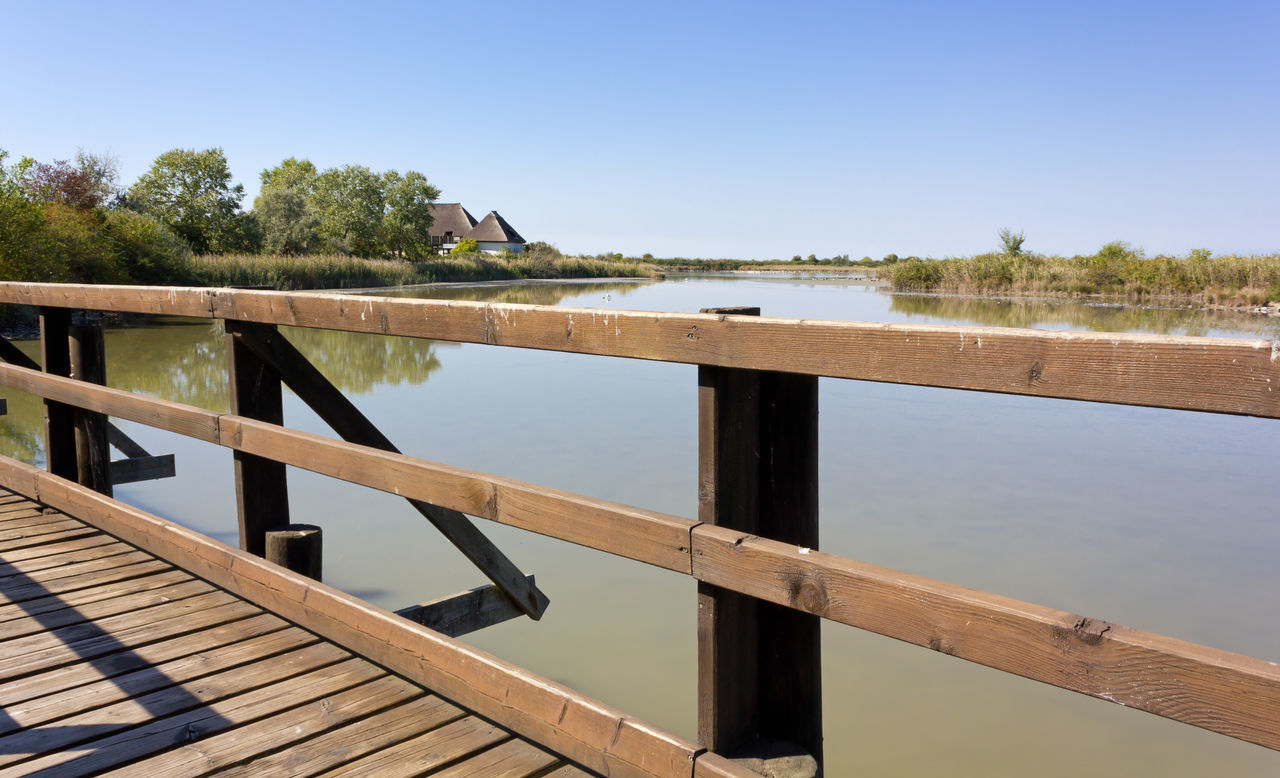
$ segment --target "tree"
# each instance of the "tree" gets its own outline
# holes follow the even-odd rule
[[[226,158],[221,148],[215,147],[200,151],[192,149],[173,149],[159,156],[148,171],[128,191],[125,202],[135,210],[154,215],[181,237],[197,252],[223,251],[243,242],[244,224],[238,216],[244,191],[243,185],[231,185],[231,175]]]
[[[262,246],[265,252],[273,254],[303,254],[313,252],[319,245],[319,237],[316,232],[318,221],[308,205],[306,197],[298,188],[266,188],[255,201],[254,211],[262,234]]]
[[[478,253],[478,245],[477,241],[471,238],[463,238],[457,242],[450,251],[451,255],[473,254]]]
[[[300,160],[291,157],[284,160],[276,167],[263,170],[260,175],[262,193],[276,189],[292,189],[301,193],[304,197],[308,197],[312,194],[317,176],[317,171],[313,163],[307,159]]]
[[[317,232],[332,250],[364,256],[374,256],[380,251],[382,218],[386,209],[381,177],[364,166],[348,165],[341,168],[328,169],[316,177],[311,203],[318,222]]]
[[[419,260],[432,252],[429,230],[433,220],[431,206],[440,197],[440,191],[429,183],[424,175],[415,171],[408,171],[402,177],[397,171],[391,170],[383,174],[384,197],[386,210],[382,221],[382,232],[387,250],[393,254]]]
[[[27,190],[31,199],[40,204],[58,204],[79,210],[88,210],[105,205],[116,192],[117,162],[109,156],[88,154],[81,149],[77,153],[75,165],[65,160],[56,160],[51,163],[31,162],[25,166],[22,183]]]
[[[1009,256],[1014,257],[1020,256],[1023,253],[1022,246],[1025,241],[1025,235],[1021,232],[1014,232],[1008,228],[1000,228],[999,235],[1004,253]]]

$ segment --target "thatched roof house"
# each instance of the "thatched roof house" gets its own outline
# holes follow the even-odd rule
[[[432,205],[433,222],[429,232],[432,244],[444,252],[450,250],[460,239],[471,238],[477,242],[479,250],[488,253],[500,253],[506,251],[522,253],[526,241],[497,211],[491,211],[479,222],[459,203],[437,203]]]

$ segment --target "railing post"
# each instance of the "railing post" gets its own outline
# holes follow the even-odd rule
[[[285,464],[237,451],[233,454],[240,542],[241,549],[260,556],[265,556],[266,531],[285,527],[290,524]],[[283,424],[282,391],[280,379],[234,337],[234,332],[257,328],[274,332],[274,325],[225,321],[230,391],[230,413],[276,424]]]
[[[318,581],[322,580],[322,530],[319,526],[303,524],[292,524],[280,529],[268,530],[265,535],[265,558],[275,564]]]
[[[112,495],[111,463],[108,442],[107,417],[100,413],[77,408],[73,412],[77,477],[78,482],[108,496]],[[104,331],[101,324],[76,326],[69,328],[69,369],[72,378],[105,386],[105,352]]]
[[[55,475],[72,480],[77,480],[76,446],[72,406],[45,399],[44,404],[45,452],[48,471]],[[41,308],[39,318],[41,337],[41,368],[43,372],[67,377],[70,373],[69,335],[70,311],[62,308]]]
[[[708,748],[729,757],[791,763],[821,775],[822,752],[820,618],[700,582],[698,589],[699,740]],[[699,366],[699,520],[810,548],[818,548],[818,397],[816,376],[705,366]],[[759,315],[759,308],[707,309],[703,313]]]

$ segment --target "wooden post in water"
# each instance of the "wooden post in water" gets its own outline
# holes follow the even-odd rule
[[[268,561],[318,581],[322,580],[322,530],[319,526],[303,524],[291,524],[286,527],[267,531],[265,535],[265,556]]]
[[[77,480],[76,447],[72,406],[44,399],[45,452],[48,471],[56,475],[71,480]],[[41,337],[41,368],[44,372],[67,377],[70,373],[69,338],[70,310],[58,308],[41,308],[39,318]]]
[[[260,556],[265,556],[266,532],[290,525],[285,464],[237,451],[234,455],[234,466],[240,543],[241,549]],[[256,330],[274,331],[276,326],[227,320],[225,324],[230,390],[230,413],[277,424],[283,424],[282,391],[280,379],[233,336],[237,331]]]
[[[113,494],[110,455],[108,443],[107,417],[101,413],[75,408],[73,412],[77,480],[81,484],[109,496]],[[105,386],[105,353],[104,330],[101,324],[76,326],[69,329],[69,369],[72,378]]]
[[[729,757],[793,766],[786,774],[821,774],[822,755],[820,618],[713,586],[698,584],[699,741],[708,748]],[[817,377],[700,365],[699,370],[699,520],[808,548],[819,547]],[[759,316],[760,308],[717,308],[702,312]]]

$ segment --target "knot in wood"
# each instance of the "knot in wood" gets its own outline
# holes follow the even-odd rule
[[[1040,380],[1043,375],[1043,366],[1041,362],[1035,361],[1032,365],[1029,371],[1029,381],[1033,383]]]
[[[830,602],[825,586],[817,574],[810,570],[794,569],[784,573],[784,580],[786,584],[789,604],[793,607],[811,614],[826,616]]]

